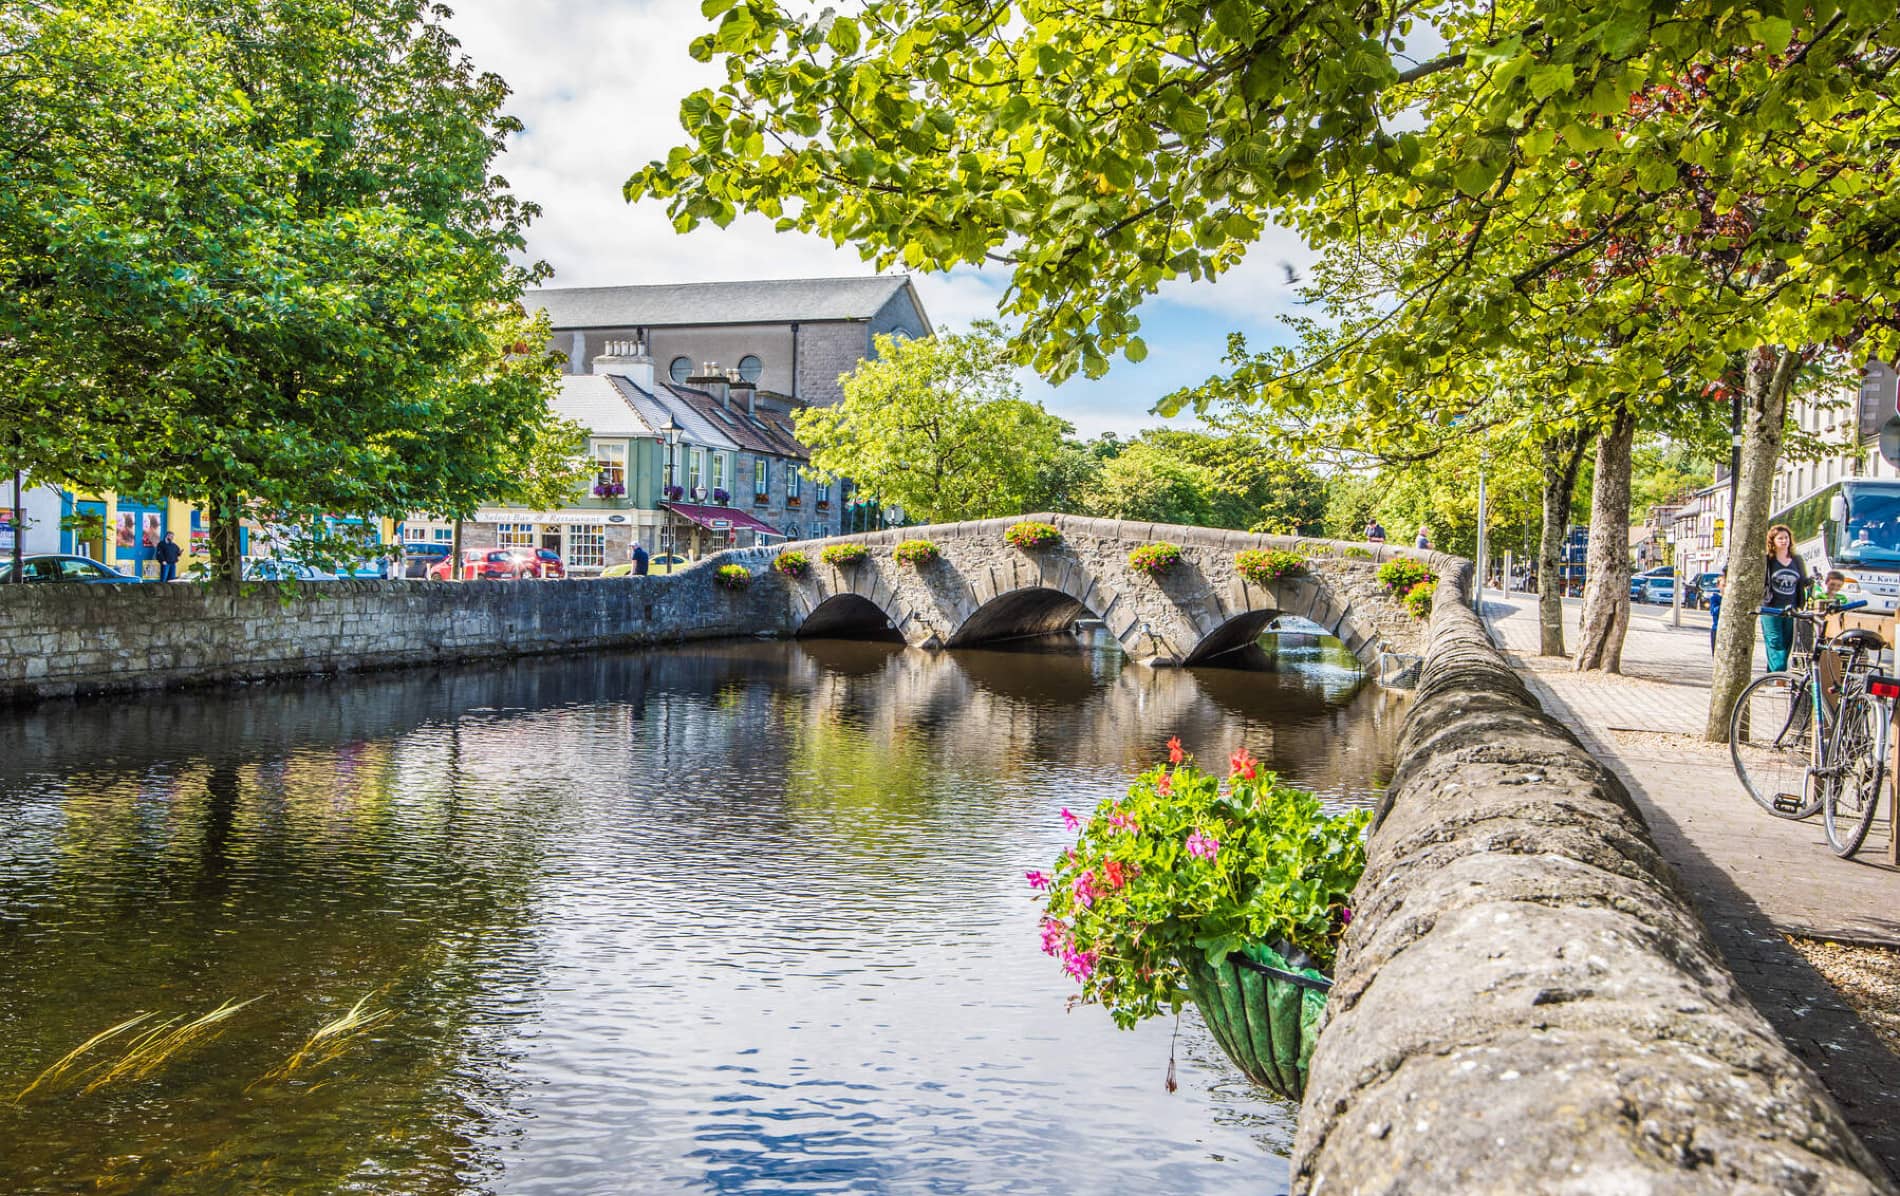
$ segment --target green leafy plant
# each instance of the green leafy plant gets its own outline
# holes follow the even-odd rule
[[[1038,521],[1022,521],[1011,525],[1005,532],[1005,541],[1015,547],[1027,550],[1052,546],[1062,539],[1062,532],[1052,524]]]
[[[795,550],[781,552],[773,562],[774,569],[785,576],[795,579],[802,579],[808,575],[811,567],[811,558],[806,552]]]
[[[1373,554],[1368,550],[1355,546],[1348,546],[1343,551],[1342,555],[1347,559],[1366,560],[1372,559]]]
[[[1156,576],[1174,567],[1181,559],[1181,549],[1172,543],[1164,542],[1155,542],[1138,547],[1127,555],[1127,563],[1136,571],[1152,576]]]
[[[1261,550],[1245,550],[1235,555],[1236,569],[1246,581],[1261,586],[1273,580],[1305,572],[1307,565],[1306,558],[1297,552],[1275,549]]]
[[[820,551],[819,558],[823,563],[841,568],[860,564],[868,559],[869,553],[865,545],[858,543],[831,544]]]
[[[1429,579],[1420,581],[1407,591],[1401,601],[1405,608],[1413,617],[1421,620],[1430,616],[1435,595],[1437,580]]]
[[[718,567],[714,580],[720,586],[728,590],[737,591],[747,588],[753,580],[753,574],[742,565],[729,564]]]
[[[1426,565],[1407,559],[1395,559],[1380,566],[1376,575],[1378,581],[1394,596],[1406,595],[1420,583],[1436,581],[1435,576]]]
[[[1176,738],[1169,741],[1170,761],[1137,777],[1124,797],[1104,800],[1085,823],[1065,808],[1064,823],[1080,832],[1076,846],[1060,855],[1052,871],[1026,873],[1030,886],[1046,894],[1041,929],[1042,945],[1082,987],[1082,1001],[1102,1004],[1124,1029],[1187,1000],[1184,959],[1203,956],[1214,965],[1248,944],[1281,944],[1329,970],[1351,913],[1352,893],[1366,865],[1363,837],[1371,812],[1325,813],[1315,795],[1283,784],[1243,748],[1231,756],[1225,781],[1195,766]]]
[[[899,562],[920,567],[938,559],[941,553],[935,543],[926,539],[912,539],[898,543],[893,550],[893,557]]]

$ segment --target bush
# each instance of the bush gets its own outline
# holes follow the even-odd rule
[[[894,547],[893,556],[897,561],[919,567],[937,560],[940,554],[938,547],[932,541],[925,539],[914,539],[901,542]]]
[[[1138,776],[1124,798],[1105,799],[1085,824],[1065,808],[1064,823],[1081,832],[1075,847],[1059,856],[1051,873],[1028,872],[1030,885],[1047,893],[1041,925],[1042,944],[1082,986],[1082,1001],[1101,1003],[1124,1028],[1187,1000],[1182,957],[1202,951],[1216,965],[1244,945],[1286,943],[1329,971],[1350,914],[1351,895],[1365,867],[1364,833],[1370,811],[1328,815],[1314,795],[1282,784],[1243,749],[1231,756],[1229,784],[1195,766],[1174,739],[1170,741],[1170,763]]]
[[[808,575],[812,561],[807,553],[796,550],[782,552],[774,559],[773,566],[779,573],[794,579],[802,579]]]
[[[1246,581],[1258,585],[1263,585],[1270,581],[1304,572],[1307,564],[1306,559],[1299,553],[1287,550],[1270,549],[1266,550],[1245,550],[1235,555],[1236,569]]]
[[[1373,556],[1372,551],[1356,546],[1347,546],[1343,551],[1342,555],[1348,559],[1370,560]]]
[[[823,563],[841,568],[861,564],[869,557],[868,549],[862,543],[844,543],[827,546],[820,551],[819,558]]]
[[[1437,583],[1435,579],[1427,579],[1419,582],[1406,592],[1402,600],[1404,607],[1413,617],[1421,620],[1430,617]]]
[[[1047,547],[1058,543],[1062,538],[1062,532],[1052,524],[1035,521],[1021,521],[1010,526],[1005,533],[1005,539],[1012,546],[1026,550]]]
[[[1407,594],[1421,582],[1437,580],[1426,565],[1407,559],[1395,559],[1380,566],[1376,575],[1378,581],[1386,587],[1389,593],[1395,596]]]
[[[716,583],[726,589],[736,591],[745,589],[751,584],[753,577],[752,573],[742,565],[730,564],[718,567],[715,577]]]
[[[1158,575],[1174,567],[1181,559],[1181,549],[1172,543],[1156,542],[1141,546],[1129,553],[1127,563],[1136,571],[1152,576]]]

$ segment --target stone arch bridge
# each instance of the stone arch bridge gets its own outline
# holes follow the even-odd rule
[[[1385,655],[1422,655],[1425,624],[1409,615],[1375,580],[1377,564],[1400,556],[1430,562],[1432,554],[1381,546],[1054,514],[905,528],[793,544],[813,559],[808,577],[782,580],[791,601],[790,632],[800,637],[894,636],[921,648],[969,646],[1066,630],[1078,619],[1099,618],[1132,658],[1158,665],[1193,665],[1245,646],[1279,616],[1299,616],[1325,627],[1377,675]],[[1234,556],[1244,549],[1292,549],[1310,558],[1303,572],[1262,585],[1246,581],[1237,572]],[[1182,548],[1181,563],[1155,578],[1133,569],[1126,560],[1132,549],[1161,540]],[[1059,544],[1027,551],[1007,544],[1003,533],[1021,518],[1053,523],[1063,534]],[[907,539],[929,539],[941,550],[939,559],[920,567],[897,562],[890,549]],[[823,547],[858,542],[871,550],[867,561],[837,568],[818,561]],[[776,557],[777,548],[724,554],[739,559]]]

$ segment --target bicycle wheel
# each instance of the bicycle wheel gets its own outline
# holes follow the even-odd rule
[[[1822,816],[1827,837],[1837,856],[1850,858],[1863,844],[1882,798],[1886,774],[1882,736],[1878,734],[1878,720],[1886,713],[1864,694],[1844,698],[1839,714],[1837,777],[1826,789]]]
[[[1744,689],[1732,711],[1730,729],[1731,754],[1736,772],[1752,798],[1766,811],[1779,817],[1797,819],[1809,817],[1820,809],[1819,794],[1810,779],[1814,758],[1814,720],[1806,676],[1777,671],[1757,678]]]

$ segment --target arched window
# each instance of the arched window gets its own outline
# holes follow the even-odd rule
[[[762,375],[763,366],[760,358],[755,355],[746,355],[738,362],[738,370],[742,379],[755,385],[759,382]]]
[[[800,538],[800,532],[798,523],[787,523],[785,530],[787,540],[796,540]]]
[[[686,355],[673,358],[669,365],[669,376],[675,384],[684,384],[692,375],[694,367],[693,363]]]

